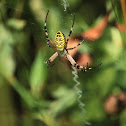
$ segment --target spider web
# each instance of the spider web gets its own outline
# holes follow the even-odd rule
[[[7,4],[0,3],[0,6],[3,6],[7,8],[9,12],[9,14],[8,14],[10,18],[13,17],[21,18],[23,14],[24,19],[23,17],[24,21],[26,17],[28,17],[27,20],[28,25],[29,23],[29,27],[33,33],[38,34],[38,36],[34,38],[36,42],[37,41],[41,41],[46,38],[45,37],[43,34],[43,38],[41,34],[41,38],[40,35],[41,33],[42,35],[42,31],[44,33],[44,20],[43,20],[40,18],[39,24],[37,24],[36,20],[35,22],[32,16],[31,14],[30,16],[30,12],[27,10],[16,8],[10,7],[12,6],[10,5],[15,3],[13,2],[9,5],[5,5]],[[85,112],[84,105],[81,101],[80,99],[83,94],[81,90],[78,87],[80,84],[79,80],[78,82],[77,79],[78,77],[77,72],[75,68],[73,68],[74,71],[72,73],[74,76],[73,80],[77,83],[76,84],[74,87],[78,96],[78,102],[79,106],[82,111],[81,113],[83,114]],[[67,0],[61,0],[61,4],[64,8],[64,10],[66,13],[69,6],[69,4]],[[90,123],[85,119],[83,120],[85,124],[90,125]],[[73,18],[74,17],[70,17],[71,22],[69,23],[72,24]],[[54,30],[51,29],[50,32],[50,34],[55,32],[54,31]],[[45,19],[43,15],[42,16],[41,14],[37,16],[40,17],[44,18]],[[19,39],[15,38],[16,41],[19,41],[17,40]],[[22,15],[18,17],[19,16],[14,16],[17,15]],[[67,26],[65,23],[65,27]],[[42,9],[44,9],[43,7]],[[15,11],[17,12],[14,12]]]

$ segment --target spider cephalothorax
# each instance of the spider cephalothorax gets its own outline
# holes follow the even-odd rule
[[[55,47],[50,46],[49,42],[50,43],[51,41],[51,43],[53,42],[49,39],[47,30],[46,25],[47,18],[48,16],[49,10],[48,10],[45,21],[45,25],[44,26],[46,38],[48,46],[49,47],[58,49],[57,50],[49,59],[46,63],[49,65],[50,65],[50,63],[54,61],[58,55],[62,57],[66,56],[68,60],[69,60],[72,65],[72,66],[76,67],[76,68],[81,70],[85,72],[88,70],[93,69],[91,68],[96,68],[94,67],[88,67],[88,63],[87,62],[87,66],[82,66],[78,65],[68,52],[68,50],[76,49],[75,48],[80,45],[81,45],[84,40],[78,44],[74,47],[70,48],[67,48],[67,44],[68,42],[73,29],[75,18],[75,14],[74,16],[73,23],[71,29],[67,38],[65,38],[65,35],[60,31],[57,32],[55,36]],[[100,65],[99,63],[98,67]],[[87,39],[86,37],[85,39]]]

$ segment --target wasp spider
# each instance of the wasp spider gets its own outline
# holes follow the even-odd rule
[[[68,42],[73,29],[75,18],[75,14],[74,16],[73,23],[71,29],[67,38],[65,38],[65,35],[60,31],[57,32],[55,36],[55,43],[54,41],[55,47],[50,46],[50,44],[48,44],[53,42],[49,39],[47,30],[46,23],[49,11],[49,9],[46,16],[44,28],[47,42],[48,47],[55,48],[56,48],[56,52],[50,57],[46,63],[47,63],[49,66],[51,62],[52,62],[59,56],[63,57],[66,56],[68,60],[69,60],[72,65],[73,66],[80,70],[84,71],[85,73],[88,69],[89,70],[93,68],[96,68],[94,67],[89,67],[87,62],[87,66],[82,66],[78,65],[68,52],[68,50],[70,50],[74,49],[78,46],[82,44],[83,41],[84,43],[84,40],[78,44],[74,47],[70,48],[67,48],[67,44]],[[98,67],[100,65],[99,63]]]

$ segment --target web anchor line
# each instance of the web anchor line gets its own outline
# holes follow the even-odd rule
[[[85,104],[81,101],[82,94],[83,92],[77,87],[81,84],[80,83],[77,79],[79,78],[78,75],[76,68],[72,66],[72,67],[74,71],[72,71],[73,76],[74,75],[73,79],[76,83],[74,87],[74,89],[75,89],[78,96],[78,99],[79,107],[81,110],[81,114],[83,114],[87,111],[84,109]],[[83,121],[85,124],[90,125],[91,125],[87,120],[87,119],[86,117]]]
[[[62,0],[64,8],[64,11],[66,11],[68,6],[69,6],[69,4],[67,0]]]

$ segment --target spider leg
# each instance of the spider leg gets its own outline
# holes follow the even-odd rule
[[[71,34],[72,34],[74,24],[75,18],[75,14],[74,16],[73,23],[70,31],[68,36],[66,40],[66,46],[68,42]]]
[[[51,63],[52,62],[57,58],[58,54],[58,52],[55,52],[46,62],[47,65],[49,66]]]
[[[48,47],[55,48],[55,47],[50,46],[49,41],[51,43],[53,42],[49,39],[47,30],[46,23],[49,11],[48,9],[48,13],[47,11],[45,22],[44,27],[46,38]]]
[[[73,66],[82,71],[87,72],[85,71],[90,70],[97,67],[101,65],[100,63],[98,66],[94,67],[89,67],[87,62],[87,66],[82,66],[78,65],[75,61],[72,57],[70,57],[72,56],[67,53],[66,55],[68,59],[72,65]]]
[[[83,41],[82,41],[74,47],[70,48],[69,48],[66,50],[71,50],[76,48],[78,46],[82,44],[87,38],[87,36],[84,40],[83,38]]]

